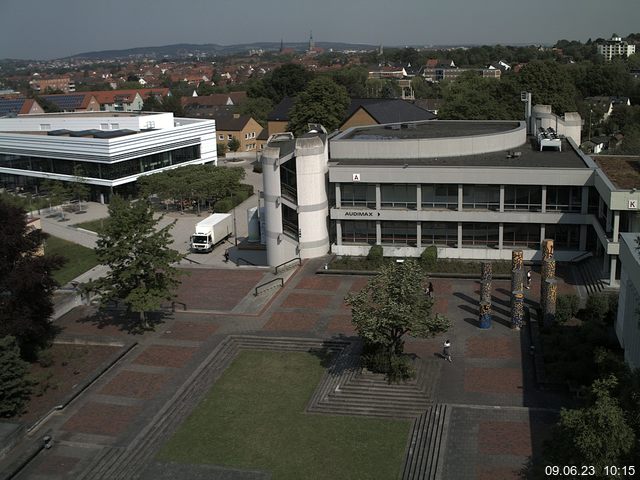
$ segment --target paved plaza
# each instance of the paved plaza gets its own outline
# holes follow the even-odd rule
[[[67,407],[51,416],[32,436],[32,444],[48,432],[54,439],[53,448],[41,452],[16,478],[46,480],[69,478],[121,478],[107,473],[117,464],[126,465],[127,450],[141,453],[130,460],[132,471],[144,478],[270,478],[269,472],[245,472],[223,468],[190,466],[186,469],[161,464],[153,457],[171,432],[189,412],[219,373],[211,373],[234,357],[230,354],[224,356],[230,341],[241,348],[293,348],[301,342],[349,342],[354,339],[350,310],[343,297],[362,288],[369,278],[363,276],[316,274],[327,259],[316,259],[288,272],[285,287],[267,292],[257,301],[253,289],[270,274],[263,269],[245,268],[239,270],[194,268],[183,279],[173,313],[168,309],[154,331],[141,335],[131,334],[114,319],[94,316],[89,306],[77,309],[57,321],[63,329],[60,338],[125,344],[134,340],[138,344]],[[439,356],[445,335],[430,339],[407,339],[406,351],[415,354],[427,385],[415,385],[416,398],[445,411],[436,420],[443,449],[431,461],[437,461],[440,478],[489,479],[514,479],[529,457],[537,454],[555,419],[562,399],[536,389],[527,328],[515,332],[508,326],[510,281],[493,280],[494,321],[491,330],[478,329],[479,280],[433,278],[436,311],[450,317],[453,326],[445,336],[451,340],[452,363],[448,363]],[[536,273],[527,300],[532,306],[538,301],[539,279]],[[329,396],[323,405],[321,384],[313,402],[319,408],[333,408]],[[559,293],[573,292],[575,286],[561,282]]]

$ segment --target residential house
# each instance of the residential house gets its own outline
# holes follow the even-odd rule
[[[234,138],[239,140],[240,146],[237,152],[254,152],[258,151],[258,139],[263,129],[261,125],[251,117],[247,115],[232,114],[232,115],[219,116],[216,120],[217,143],[224,143],[226,144]]]
[[[614,107],[619,106],[631,106],[630,99],[627,97],[603,96],[594,96],[585,98],[585,101],[591,106],[603,111],[603,115],[600,119],[596,118],[592,118],[593,122],[606,121],[613,111]]]
[[[0,117],[8,117],[27,114],[33,114],[44,113],[43,108],[34,99],[22,98],[0,98]]]
[[[75,92],[75,83],[68,77],[57,77],[55,78],[35,78],[29,82],[31,88],[37,92],[45,92],[48,90],[59,90],[65,93]]]
[[[100,104],[94,95],[89,92],[76,92],[78,93],[64,94],[60,94],[42,95],[41,98],[56,106],[61,112],[96,112],[100,111]]]

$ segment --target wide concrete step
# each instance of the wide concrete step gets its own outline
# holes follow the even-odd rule
[[[446,444],[446,433],[449,420],[450,412],[446,405],[438,404],[417,418],[414,424],[411,436],[410,445],[406,456],[402,479],[404,480],[437,479],[442,466],[440,460]]]

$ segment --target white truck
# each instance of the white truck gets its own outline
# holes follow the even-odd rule
[[[214,214],[196,224],[195,233],[190,236],[190,247],[192,252],[210,252],[216,244],[220,243],[233,234],[233,219],[231,214]]]

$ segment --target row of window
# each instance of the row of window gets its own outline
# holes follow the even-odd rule
[[[542,211],[542,186],[512,185],[504,185],[504,210]],[[500,207],[500,185],[463,185],[462,209],[494,210],[499,211]],[[421,185],[421,208],[458,210],[458,185],[454,184],[437,185],[433,184]],[[581,209],[582,187],[576,186],[547,186],[546,211],[554,211],[579,213]],[[380,204],[382,208],[417,209],[417,187],[413,184],[380,184]],[[341,184],[341,207],[357,207],[376,208],[376,186],[372,184]],[[589,192],[589,211],[597,210],[598,200],[596,192]]]
[[[79,166],[83,177],[99,179],[113,180],[195,160],[200,158],[200,145],[195,145],[114,163],[100,163],[49,158],[4,154],[0,154],[0,167],[7,168],[70,175],[76,175]]]
[[[462,247],[469,247],[478,246],[492,248],[499,248],[499,223],[462,223]],[[541,225],[533,224],[517,224],[503,223],[503,238],[502,242],[504,247],[521,247],[535,249],[539,248],[541,237]],[[421,222],[421,246],[432,245],[454,247],[458,247],[458,222]],[[380,221],[381,241],[382,245],[394,245],[417,246],[417,226],[416,222],[396,221]],[[376,221],[346,221],[342,220],[342,244],[368,244],[372,245],[377,242]],[[578,249],[580,225],[546,225],[545,230],[545,238],[551,238],[555,240],[555,247],[561,249]]]

